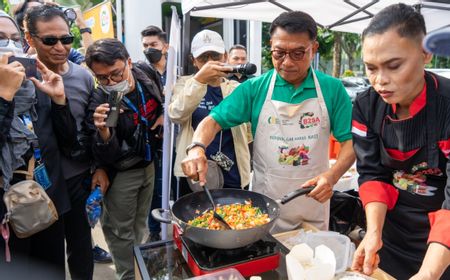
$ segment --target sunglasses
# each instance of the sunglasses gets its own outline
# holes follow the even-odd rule
[[[0,38],[0,47],[4,47],[8,46],[10,41],[14,44],[14,46],[18,48],[23,48],[22,43],[20,38],[16,39],[12,38]]]
[[[306,53],[311,49],[312,45],[312,44],[307,47],[308,48],[302,49],[296,49],[289,51],[277,49],[273,50],[271,50],[271,54],[274,59],[277,60],[284,60],[286,57],[286,55],[290,55],[288,56],[294,61],[300,61],[304,59]]]
[[[74,36],[70,34],[71,35],[64,36],[59,38],[54,36],[52,36],[40,37],[36,35],[32,35],[32,36],[41,40],[44,45],[52,46],[57,44],[59,40],[63,45],[65,45],[72,44],[74,40]]]
[[[215,52],[206,52],[197,57],[196,60],[197,60],[202,63],[205,63],[210,59],[214,61],[218,61],[221,60],[222,56],[222,54]]]

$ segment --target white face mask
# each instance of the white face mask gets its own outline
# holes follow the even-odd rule
[[[12,40],[9,40],[8,45],[4,47],[0,47],[0,55],[2,55],[9,52],[12,52],[14,56],[19,57],[25,56],[24,55],[23,49],[16,46]]]
[[[117,91],[125,94],[129,92],[130,88],[131,87],[129,81],[128,83],[128,79],[126,79],[114,85],[102,85],[103,89],[104,89],[108,92]]]

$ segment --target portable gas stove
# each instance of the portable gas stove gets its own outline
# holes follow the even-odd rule
[[[219,249],[207,247],[196,243],[182,236],[178,227],[174,224],[173,233],[174,242],[181,253],[192,273],[196,276],[202,275],[229,268],[235,268],[245,277],[258,274],[275,269],[279,266],[280,258],[280,250],[275,239],[269,234],[262,239],[254,243],[244,247],[235,249]]]

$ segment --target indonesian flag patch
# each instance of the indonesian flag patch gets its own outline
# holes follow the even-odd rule
[[[367,135],[367,126],[364,125],[354,120],[352,122],[352,133],[356,134],[357,135],[362,137],[366,137]]]

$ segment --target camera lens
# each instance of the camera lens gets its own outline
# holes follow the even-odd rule
[[[70,8],[66,8],[65,10],[64,8],[64,13],[69,21],[75,21],[77,17],[77,15],[74,9]]]

